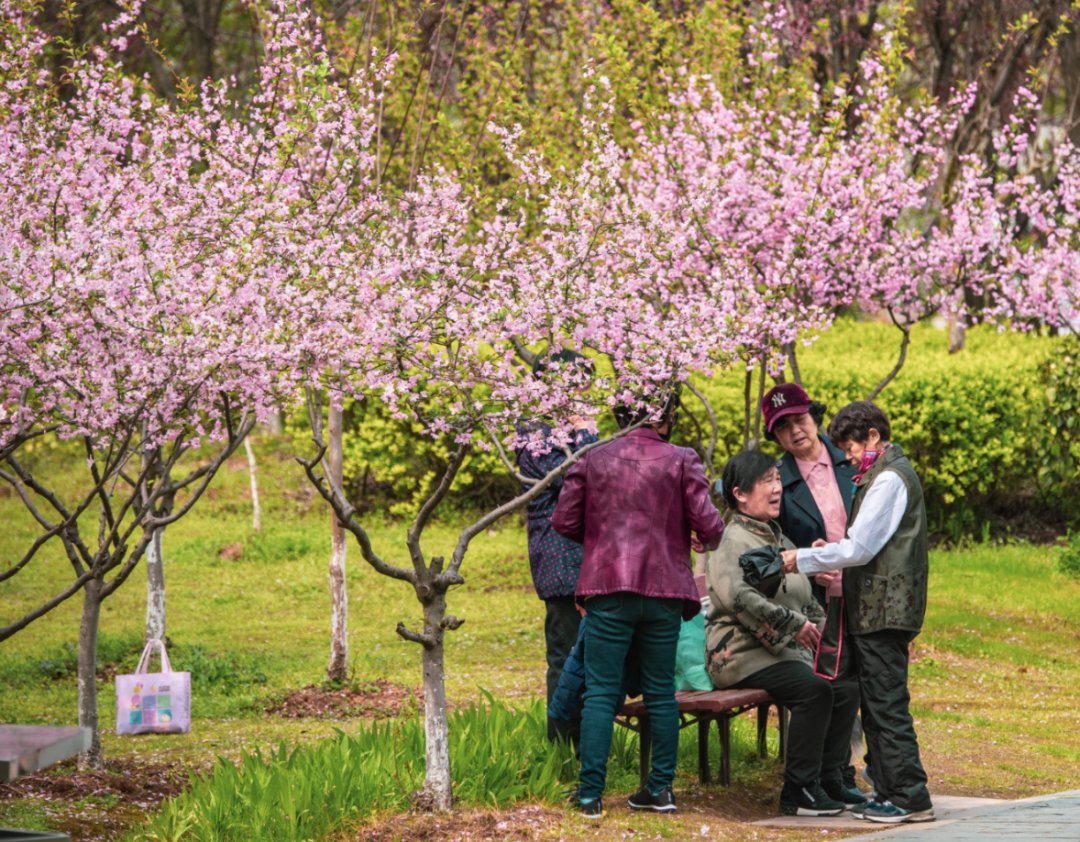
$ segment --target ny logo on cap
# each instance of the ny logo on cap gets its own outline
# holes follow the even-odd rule
[[[781,393],[778,393],[773,395],[771,400],[774,408],[777,408],[784,405],[786,402],[785,396]]]

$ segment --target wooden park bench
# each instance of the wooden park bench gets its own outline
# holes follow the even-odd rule
[[[728,690],[684,691],[676,693],[680,718],[680,729],[696,724],[698,728],[698,754],[699,776],[702,785],[711,783],[711,772],[708,756],[708,742],[711,723],[717,722],[721,749],[719,780],[721,785],[730,785],[730,723],[733,718],[752,709],[757,710],[757,742],[759,757],[767,756],[767,729],[769,706],[776,706],[779,730],[779,755],[784,757],[787,733],[787,710],[761,689],[730,689]],[[650,764],[651,740],[647,711],[643,699],[627,702],[620,708],[616,718],[617,723],[639,733],[639,770],[641,786],[645,786]],[[699,595],[704,598],[707,594],[706,576],[698,575],[695,580]]]
[[[719,782],[722,786],[730,784],[730,723],[733,718],[752,709],[757,710],[757,743],[759,755],[764,758],[767,754],[767,731],[769,707],[775,705],[778,712],[780,753],[783,757],[786,744],[787,716],[786,710],[772,699],[766,691],[754,689],[731,689],[706,691],[685,691],[676,693],[680,717],[680,729],[696,724],[698,728],[698,755],[699,777],[702,784],[711,783],[711,772],[708,754],[709,729],[713,722],[717,722],[721,751]],[[648,716],[643,699],[639,699],[624,703],[616,718],[617,723],[639,733],[639,770],[641,786],[645,786],[650,764],[651,743]]]

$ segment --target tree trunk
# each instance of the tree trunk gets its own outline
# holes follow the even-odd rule
[[[348,676],[347,609],[345,572],[346,568],[346,541],[345,530],[332,510],[331,515],[331,555],[329,565],[329,580],[331,599],[331,630],[329,666],[327,671],[328,679],[333,682],[344,682]],[[329,438],[328,468],[334,482],[339,489],[342,485],[343,475],[342,428],[343,424],[342,411],[331,406],[329,412],[328,434]]]
[[[162,549],[163,528],[158,528],[153,531],[152,537],[146,549],[147,591],[146,619],[143,642],[156,639],[164,641],[166,630],[166,596]]]
[[[147,592],[144,640],[158,639],[164,641],[166,628],[166,599],[162,549],[164,527],[158,527],[153,529],[146,551],[147,579]],[[143,468],[155,470],[147,482],[167,483],[168,476],[159,476],[161,451],[157,448],[144,449],[142,453]],[[171,505],[162,500],[159,504],[164,509],[171,509]],[[146,430],[144,426],[142,434],[145,443]],[[145,493],[149,494],[149,484]]]
[[[744,383],[744,411],[743,434],[743,450],[751,450],[752,426],[751,428],[752,410],[752,405],[751,400],[753,376],[753,365],[748,362],[745,374]]]
[[[421,798],[423,808],[434,811],[446,812],[452,808],[452,783],[449,751],[444,666],[444,632],[442,627],[446,604],[444,593],[438,593],[425,608],[425,633],[433,641],[432,645],[424,647],[422,656],[425,735],[426,741],[426,774]]]
[[[261,531],[261,513],[258,488],[256,458],[251,444],[250,435],[245,437],[244,442],[249,468],[253,515],[252,528],[255,533]]]
[[[103,766],[97,705],[96,668],[96,655],[101,603],[100,593],[101,581],[92,578],[85,585],[83,591],[83,610],[79,636],[77,668],[78,708],[78,725],[91,729],[92,735],[90,749],[79,756],[78,765],[80,769],[97,769]]]
[[[282,411],[275,411],[270,414],[267,419],[266,424],[271,433],[276,436],[281,436],[284,432],[284,419]]]
[[[959,320],[949,321],[949,343],[948,352],[951,354],[957,353],[965,348],[966,330],[964,323]]]

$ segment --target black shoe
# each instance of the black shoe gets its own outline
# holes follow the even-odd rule
[[[674,796],[671,787],[666,788],[657,794],[653,794],[644,786],[643,788],[629,798],[627,803],[631,809],[640,810],[652,810],[657,812],[670,813],[676,812],[677,808]]]
[[[869,800],[866,795],[847,782],[846,777],[840,769],[822,774],[821,783],[822,788],[832,800],[841,802],[848,808],[862,806]]]
[[[780,811],[782,815],[819,817],[837,815],[845,810],[845,806],[843,802],[833,799],[826,793],[818,781],[805,786],[797,786],[785,781],[780,798]]]
[[[846,787],[853,789],[858,789],[856,781],[856,770],[854,765],[849,764],[840,770],[843,783]],[[823,775],[823,781],[825,776]]]
[[[578,801],[576,810],[583,818],[591,820],[599,820],[603,815],[602,801],[599,797],[588,801]]]

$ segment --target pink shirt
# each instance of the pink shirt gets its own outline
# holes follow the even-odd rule
[[[795,462],[812,495],[824,521],[826,538],[829,543],[839,542],[845,537],[847,522],[847,514],[839,488],[828,449],[822,444],[818,459],[814,461],[806,461],[796,458]]]

